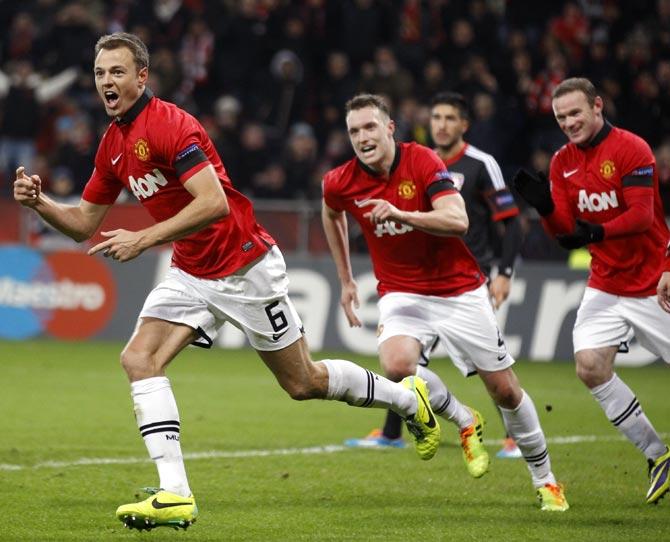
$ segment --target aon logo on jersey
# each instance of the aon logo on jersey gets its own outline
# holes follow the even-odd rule
[[[136,180],[133,176],[129,176],[129,182],[131,190],[136,197],[141,200],[149,197],[156,193],[160,188],[167,185],[168,181],[160,171],[159,169],[154,168],[152,172]]]
[[[396,235],[401,235],[413,231],[413,227],[408,225],[403,224],[399,224],[393,221],[388,221],[376,225],[375,232],[375,237],[382,237],[385,235],[395,236]]]
[[[616,208],[619,206],[616,192],[613,190],[608,193],[595,193],[587,194],[586,190],[582,189],[579,193],[578,200],[578,207],[581,213],[586,211],[593,212],[604,211],[612,208]]]

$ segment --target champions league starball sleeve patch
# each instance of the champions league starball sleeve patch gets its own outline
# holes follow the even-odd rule
[[[639,186],[648,187],[653,186],[654,165],[650,165],[649,166],[641,167],[634,170],[623,177],[622,182],[623,187]]]
[[[195,143],[178,152],[175,158],[174,166],[178,176],[181,176],[193,167],[200,163],[208,160],[206,155],[199,145]]]
[[[437,171],[427,188],[427,194],[431,199],[443,192],[453,191],[457,190],[451,176],[447,169]]]

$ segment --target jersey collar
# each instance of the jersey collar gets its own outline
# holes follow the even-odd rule
[[[600,131],[596,134],[594,138],[584,146],[584,148],[589,147],[594,148],[603,141],[611,131],[613,127],[609,122],[605,120],[603,126]]]
[[[129,124],[136,119],[149,102],[154,95],[152,91],[147,86],[143,93],[126,113],[122,116],[115,119],[115,123],[120,126]]]
[[[459,161],[465,154],[466,151],[469,145],[468,143],[464,142],[462,149],[460,149],[458,153],[450,158],[443,160],[444,165],[448,167]]]
[[[401,150],[400,144],[396,143],[395,148],[395,155],[389,172],[389,176],[392,175],[397,168],[400,160]],[[356,158],[359,166],[367,173],[372,176],[377,177],[383,175],[369,167],[363,162],[358,158]]]

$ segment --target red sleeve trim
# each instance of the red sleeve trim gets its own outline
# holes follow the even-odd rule
[[[455,187],[453,188],[445,189],[431,194],[430,198],[431,202],[435,201],[437,198],[455,193],[459,193],[459,192]]]
[[[492,220],[496,222],[512,217],[519,215],[519,209],[515,207],[515,208],[505,210],[498,213],[492,214]]]
[[[193,176],[206,167],[212,163],[208,161],[203,161],[205,162],[200,162],[189,169],[183,172],[179,177],[179,181],[183,184],[189,180]]]

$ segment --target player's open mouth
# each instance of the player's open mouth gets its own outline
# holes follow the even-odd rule
[[[361,152],[362,154],[367,156],[375,152],[376,146],[374,145],[369,145],[361,147]]]
[[[115,108],[118,103],[119,99],[119,95],[112,91],[105,91],[104,93],[104,97],[106,105],[111,109]]]

